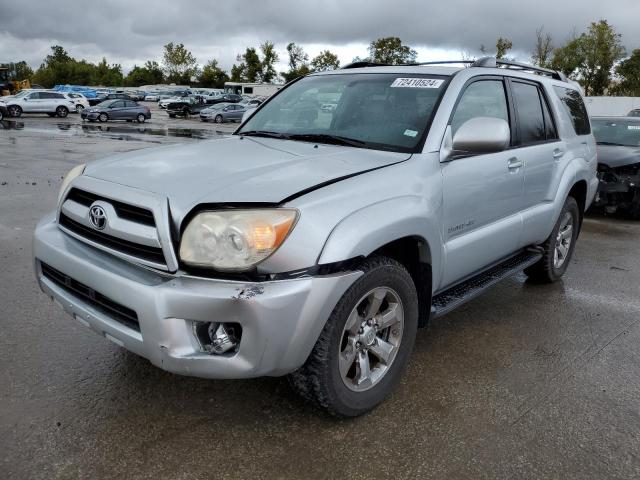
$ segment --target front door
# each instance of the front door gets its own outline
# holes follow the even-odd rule
[[[445,244],[445,258],[443,276],[440,289],[451,285],[516,251],[519,244],[522,228],[520,212],[523,206],[524,178],[524,169],[515,149],[509,148],[502,152],[467,156],[461,158],[443,159],[441,166],[443,181],[443,236]],[[452,137],[465,121],[479,117],[494,117],[506,120],[513,131],[512,113],[507,100],[505,79],[498,77],[479,77],[466,86],[451,118],[450,125]]]

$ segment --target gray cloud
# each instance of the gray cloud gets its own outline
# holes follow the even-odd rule
[[[605,17],[623,36],[623,42],[628,50],[640,47],[640,31],[637,27],[639,9],[637,0],[617,0],[613,2],[598,0],[579,0],[523,2],[498,0],[445,0],[438,2],[414,0],[317,0],[313,2],[289,0],[264,0],[253,2],[214,2],[199,0],[134,2],[127,0],[103,0],[99,2],[79,2],[71,0],[17,2],[13,0],[0,0],[0,61],[25,59],[34,66],[39,65],[51,44],[61,44],[75,56],[96,60],[105,55],[109,61],[121,63],[127,67],[151,58],[159,58],[164,44],[171,41],[184,43],[202,63],[213,57],[220,59],[223,66],[229,67],[238,53],[267,39],[274,41],[282,52],[289,41],[304,44],[324,45],[328,48],[352,45],[354,54],[366,55],[366,44],[375,38],[392,35],[401,37],[410,46],[456,51],[476,51],[481,44],[491,47],[499,35],[512,39],[517,56],[527,56],[534,41],[536,28],[543,25],[559,45],[575,31],[582,31],[591,22]]]

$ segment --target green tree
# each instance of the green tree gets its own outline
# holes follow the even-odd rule
[[[262,64],[255,48],[248,47],[243,55],[238,55],[236,59],[239,63],[238,65],[233,65],[231,72],[231,77],[232,81],[245,82],[256,82],[261,79],[262,71]]]
[[[507,38],[499,37],[496,43],[496,59],[505,59],[506,55],[511,49],[513,46],[512,41]]]
[[[415,62],[417,55],[416,51],[405,45],[403,45],[401,39],[397,37],[380,38],[372,42],[369,47],[369,56],[371,61],[376,63],[391,64],[403,64]]]
[[[634,49],[631,56],[619,63],[615,70],[618,77],[619,77],[619,81],[612,89],[612,91],[615,95],[640,97],[640,49]]]
[[[265,83],[270,83],[277,79],[277,73],[275,69],[275,63],[278,61],[279,57],[275,49],[275,45],[271,41],[267,41],[260,45],[260,49],[262,53],[261,67],[261,71],[259,76],[261,81]]]
[[[24,61],[19,61],[14,64],[15,76],[15,80],[24,80],[31,79],[34,73],[30,66]]]
[[[163,83],[163,73],[159,64],[155,61],[147,61],[144,66],[134,66],[124,80],[124,85],[129,86],[154,85]]]
[[[333,53],[328,50],[324,50],[317,56],[311,61],[311,70],[314,72],[326,71],[331,70],[337,70],[340,66],[340,62],[336,54]]]
[[[299,46],[292,42],[288,44],[286,48],[288,53],[289,60],[288,64],[290,69],[286,72],[281,72],[281,76],[284,78],[285,82],[288,82],[302,76],[304,76],[310,73],[309,63],[309,59],[308,55],[301,46]]]
[[[172,41],[164,46],[164,49],[162,62],[165,75],[168,82],[180,84],[187,84],[191,82],[191,78],[198,75],[198,68],[196,60],[192,53],[184,47],[183,43],[175,44]]]
[[[216,59],[212,59],[204,66],[198,78],[198,82],[202,87],[213,88],[220,88],[224,87],[224,83],[230,79],[227,73],[218,66],[218,62]]]
[[[586,95],[604,95],[611,82],[612,72],[614,64],[626,54],[621,42],[621,37],[606,20],[591,23],[587,31],[578,36],[571,39],[563,46],[554,51],[552,62],[554,68],[579,81],[583,87]]]
[[[109,65],[105,57],[95,66],[92,74],[90,83],[94,85],[117,86],[123,85],[123,78],[121,66],[118,64]],[[85,82],[77,82],[81,84]]]
[[[545,33],[543,27],[539,27],[536,31],[536,40],[532,54],[532,60],[533,64],[543,68],[547,68],[551,66],[551,58],[554,50],[552,37],[549,33]]]

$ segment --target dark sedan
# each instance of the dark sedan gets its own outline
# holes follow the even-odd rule
[[[177,116],[182,116],[186,117],[190,115],[195,115],[199,113],[208,106],[202,96],[192,96],[190,97],[183,97],[183,100],[169,103],[166,108],[169,117],[174,118]]]
[[[619,211],[635,218],[640,218],[640,117],[594,117],[591,121],[598,148],[598,166],[599,188],[594,205],[603,208],[607,214]]]
[[[84,110],[81,115],[83,120],[106,122],[110,120],[122,120],[131,121],[135,120],[139,123],[143,123],[147,120],[151,118],[151,113],[148,107],[140,105],[134,101],[128,100],[116,99],[105,101],[93,107]]]

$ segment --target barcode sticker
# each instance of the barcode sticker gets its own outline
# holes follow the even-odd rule
[[[418,78],[398,78],[391,84],[391,88],[439,88],[445,80],[440,79]]]

